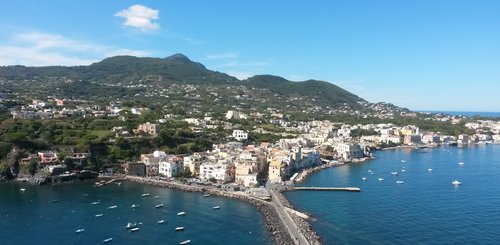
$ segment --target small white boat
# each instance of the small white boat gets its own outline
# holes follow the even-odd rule
[[[366,177],[362,177],[362,180],[365,181],[368,179]]]
[[[152,198],[157,199],[161,196],[155,196]]]
[[[220,209],[220,206],[214,206],[213,209]]]
[[[160,208],[164,206],[163,202],[162,204],[159,204],[154,207],[156,208]]]
[[[106,238],[108,239],[104,239],[103,242],[103,243],[107,243],[112,241],[114,239],[110,238]]]
[[[137,223],[131,223],[129,222],[125,227],[126,229],[130,229],[135,228],[137,227]]]
[[[407,161],[405,160],[401,160],[402,163],[405,163]]]
[[[181,245],[185,245],[190,243],[190,240],[185,240],[179,243]]]
[[[466,163],[462,162],[457,163],[461,166],[462,166]]]
[[[184,227],[176,227],[175,229],[176,231],[180,231],[184,230]]]
[[[141,195],[141,197],[145,197],[150,196],[150,193],[145,193]]]
[[[368,173],[372,173],[372,170],[368,170]]]
[[[455,180],[451,183],[454,185],[460,185],[463,183],[459,182],[461,181]]]
[[[133,204],[132,206],[131,204],[131,208],[137,208],[141,206],[137,204]]]
[[[404,184],[404,181],[396,181],[397,184]]]
[[[109,206],[108,209],[113,209],[117,208],[117,205],[112,205],[114,206]]]
[[[85,231],[85,229],[78,229],[74,232],[77,233],[81,233]]]
[[[404,169],[402,169],[401,172],[406,172],[406,170]]]
[[[101,214],[96,214],[95,217],[102,217],[103,216],[102,212]]]
[[[398,172],[391,172],[391,175],[398,175]]]
[[[20,188],[20,192],[21,191],[23,192],[27,190],[24,188]]]
[[[431,168],[430,168],[426,171],[431,172],[434,170]]]
[[[181,212],[177,213],[178,216],[182,216],[186,214],[185,212]]]
[[[209,197],[210,197],[210,194],[204,194],[203,196],[204,198]]]
[[[140,230],[140,228],[136,227],[129,229],[129,232],[135,232]]]
[[[384,178],[378,178],[379,181],[384,181]]]
[[[94,201],[96,202],[92,202],[91,205],[96,205],[101,203],[98,201]]]
[[[156,222],[159,224],[167,223],[166,222],[166,220],[160,220]]]

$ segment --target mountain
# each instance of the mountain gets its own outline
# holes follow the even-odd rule
[[[327,82],[315,80],[309,80],[301,82],[291,82],[281,77],[269,75],[258,75],[243,81],[248,86],[268,89],[273,92],[284,94],[294,94],[311,97],[321,101],[330,102],[334,104],[345,103],[352,104],[364,100],[357,96],[333,84]]]
[[[37,67],[15,66],[6,66],[0,67],[0,83],[6,92],[24,94],[42,98],[46,96],[92,100],[101,98],[116,99],[144,98],[148,100],[165,102],[166,99],[180,105],[192,106],[189,100],[203,101],[202,107],[208,105],[246,108],[272,106],[281,106],[296,111],[304,111],[313,107],[322,106],[316,110],[342,108],[360,108],[360,104],[367,103],[363,99],[333,84],[324,81],[310,80],[299,82],[293,82],[277,76],[265,75],[259,75],[241,81],[224,73],[209,70],[200,63],[192,61],[183,54],[177,54],[164,58],[142,58],[131,56],[119,56],[111,57],[87,66],[77,66],[69,67],[59,66]]]

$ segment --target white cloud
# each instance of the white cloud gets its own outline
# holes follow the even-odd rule
[[[136,4],[131,6],[116,13],[115,16],[125,18],[123,25],[139,29],[142,31],[155,30],[160,28],[159,24],[154,21],[159,19],[159,10],[152,9],[145,6]]]
[[[39,32],[27,32],[11,36],[6,42],[0,41],[0,65],[16,65],[39,66],[64,65],[64,66],[81,65],[87,65],[110,56],[121,55],[145,56],[150,53],[146,51],[125,49],[104,45],[89,42],[70,38],[54,34]]]

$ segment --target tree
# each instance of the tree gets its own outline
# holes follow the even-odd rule
[[[1,177],[0,179],[5,177],[9,179],[12,177],[11,171],[10,170],[10,166],[7,164],[0,164],[0,177]]]
[[[31,159],[28,165],[28,172],[32,175],[34,175],[37,171],[38,167],[38,163],[36,159]]]

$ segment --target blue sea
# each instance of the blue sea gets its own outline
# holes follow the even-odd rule
[[[500,117],[500,112],[477,112],[459,111],[423,111],[421,112],[426,112],[435,113],[433,114],[441,113],[449,115],[458,116],[464,116],[471,117],[475,116],[488,117]]]
[[[191,244],[270,244],[270,239],[266,232],[263,218],[253,206],[239,201],[212,196],[206,198],[200,193],[190,193],[169,189],[124,182],[120,185],[113,183],[96,189],[91,182],[50,186],[34,186],[13,182],[9,183],[0,183],[0,225],[1,237],[0,244],[100,244],[107,238],[114,239],[108,244],[177,244],[185,240],[191,240]],[[129,222],[139,224],[140,231],[130,233],[125,227]],[[184,231],[174,231],[177,226],[185,227]],[[182,211],[186,212],[183,217],[176,214]],[[142,193],[150,193],[150,196],[142,197]],[[158,224],[158,220],[166,220],[166,223]],[[165,205],[160,208],[154,207],[161,203]],[[74,233],[79,229],[86,229],[80,233]],[[213,209],[213,206],[220,206],[220,209]],[[131,208],[134,204],[140,207]],[[92,202],[100,202],[93,206]],[[26,188],[24,192],[19,188]]]
[[[324,192],[298,191],[285,193],[287,197],[297,209],[309,212],[316,218],[312,225],[322,238],[325,244],[500,244],[500,145],[481,145],[460,148],[454,147],[443,147],[431,149],[404,149],[380,151],[375,154],[376,160],[356,165],[346,165],[321,171],[310,175],[302,185],[307,186],[361,187],[362,191],[358,193],[338,192]],[[461,181],[461,185],[452,185],[453,180]],[[396,181],[405,181],[398,185]],[[392,176],[391,172],[399,172]],[[384,182],[377,179],[383,178]]]

